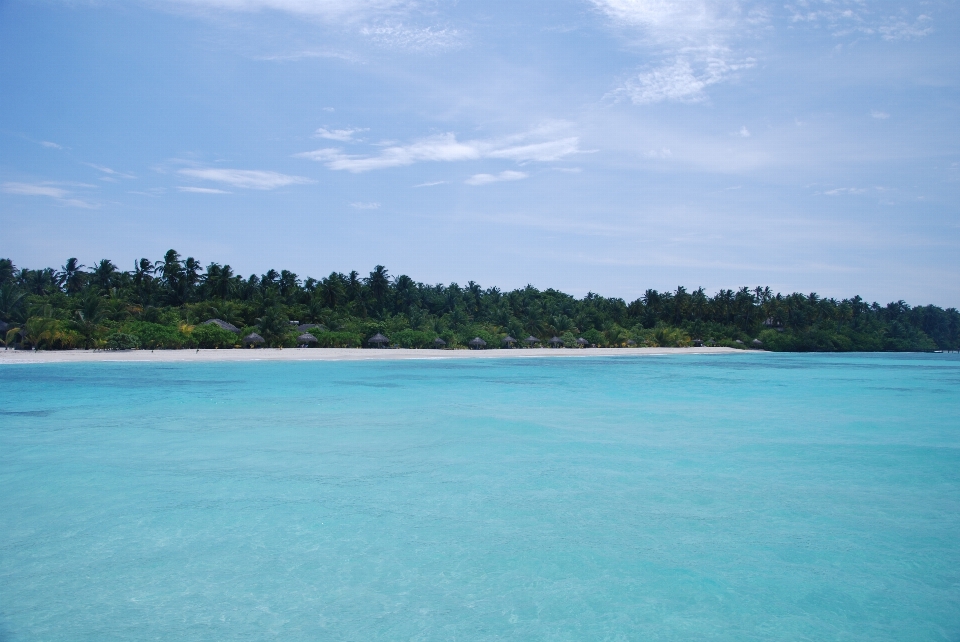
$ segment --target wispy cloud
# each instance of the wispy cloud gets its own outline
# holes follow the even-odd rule
[[[245,12],[276,11],[296,15],[338,21],[358,20],[371,15],[380,15],[393,11],[398,11],[413,4],[410,0],[171,0],[170,5],[206,10]]]
[[[743,125],[737,133],[738,137],[746,138],[751,137],[751,134],[747,127]]]
[[[62,205],[87,209],[98,209],[99,204],[91,203],[75,197],[72,192],[61,187],[57,187],[57,183],[42,182],[38,183],[6,182],[1,186],[4,193],[23,196],[37,196],[50,198]]]
[[[353,208],[357,209],[366,210],[374,210],[380,208],[380,202],[354,202],[350,204]]]
[[[135,175],[128,173],[117,171],[107,167],[91,163],[85,163],[86,165],[99,171],[105,175],[101,177],[101,180],[114,181],[118,179],[136,179]]]
[[[360,33],[380,45],[420,51],[449,49],[459,45],[462,38],[461,32],[455,29],[427,27],[423,28],[409,27],[402,24],[389,26],[385,25],[364,27],[360,29]]]
[[[416,188],[426,187],[430,187],[439,185],[444,184],[447,182],[445,181],[436,181],[432,182],[427,182],[412,186]]]
[[[753,67],[757,62],[751,57],[736,53],[731,44],[735,37],[766,20],[762,12],[745,10],[739,2],[714,0],[592,0],[595,7],[608,17],[613,25],[650,49],[660,60],[624,82],[609,95],[615,98],[626,98],[639,105],[668,101],[694,103],[706,100],[705,88],[736,77],[737,72]]]
[[[859,0],[801,0],[793,4],[786,5],[792,22],[806,24],[815,28],[823,28],[831,31],[834,36],[839,37],[853,34],[878,36],[886,40],[900,40],[921,38],[933,32],[933,18],[925,13],[914,13],[904,7],[893,13],[888,13],[887,3],[870,3]]]
[[[187,193],[208,194],[229,194],[232,192],[213,188],[208,188],[184,186],[177,187],[178,191]]]
[[[294,156],[325,163],[330,170],[341,170],[357,173],[380,169],[405,166],[420,162],[452,162],[478,160],[487,158],[506,159],[521,163],[558,161],[572,154],[581,153],[578,136],[570,136],[543,141],[527,141],[532,138],[542,138],[551,133],[556,134],[556,126],[551,126],[500,139],[459,141],[454,134],[450,133],[425,138],[406,145],[390,145],[381,150],[378,154],[370,156],[345,154],[341,149],[329,148],[300,153]]]
[[[498,182],[523,180],[528,177],[527,173],[515,171],[503,171],[496,175],[483,173],[474,175],[465,181],[467,185],[480,186]]]
[[[270,171],[206,168],[208,169],[195,169],[191,168],[178,170],[181,175],[199,179],[227,184],[238,188],[264,190],[270,190],[290,185],[314,183],[314,181],[306,177],[287,175]]]
[[[63,149],[62,145],[49,141],[40,141],[39,144],[44,147],[54,149]]]
[[[889,118],[891,114],[876,110],[872,110],[869,114],[871,118],[879,120],[884,120]]]
[[[314,134],[316,137],[343,142],[352,142],[354,134],[360,133],[369,130],[366,128],[359,129],[357,128],[350,128],[329,130],[325,128],[318,128]]]

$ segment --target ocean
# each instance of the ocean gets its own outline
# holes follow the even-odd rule
[[[421,640],[960,640],[960,357],[956,355],[813,355],[754,353],[587,358],[346,362],[118,363],[7,365],[0,373],[0,642],[152,640]]]

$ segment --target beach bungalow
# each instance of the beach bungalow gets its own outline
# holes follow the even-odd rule
[[[517,342],[513,337],[508,335],[508,336],[503,339],[502,338],[502,343],[506,345],[507,348],[513,348],[514,344],[518,343]]]
[[[753,341],[752,339],[751,345],[756,348],[762,348],[764,344],[763,343],[762,341],[758,339],[754,339]]]
[[[692,343],[693,347],[703,347],[704,343],[702,339],[692,339]]]
[[[307,333],[303,333],[297,337],[298,346],[307,346],[316,345],[318,342],[317,338],[311,334]]]
[[[263,337],[256,333],[252,333],[243,338],[243,345],[249,347],[255,347],[262,346],[265,342]]]
[[[582,348],[586,347],[589,345],[589,341],[582,337],[578,337],[576,341],[577,345]]]
[[[487,344],[482,338],[476,337],[469,342],[469,346],[473,349],[481,349],[487,345]]]
[[[434,348],[439,349],[443,349],[446,345],[446,341],[439,337],[437,337],[433,342]]]
[[[531,335],[526,338],[525,341],[528,345],[528,347],[532,347],[536,344],[540,343],[540,339],[537,338]]]
[[[548,341],[551,345],[551,347],[555,348],[562,347],[563,345],[563,341],[560,337],[554,336]]]
[[[224,330],[238,334],[239,334],[241,330],[232,324],[221,319],[209,319],[200,325],[215,325]]]
[[[377,348],[382,348],[386,344],[390,344],[389,339],[380,333],[378,333],[369,339],[367,343]]]

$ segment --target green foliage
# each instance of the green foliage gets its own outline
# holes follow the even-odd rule
[[[137,336],[130,334],[116,332],[106,336],[106,348],[109,350],[132,350],[140,347],[140,342]]]
[[[239,337],[202,322],[218,317],[245,329],[242,335],[257,331],[271,347],[295,347],[298,331],[287,320],[323,324],[325,329],[312,331],[321,347],[366,347],[366,339],[380,331],[397,347],[431,347],[439,335],[450,349],[464,348],[477,335],[488,343],[487,349],[501,349],[503,337],[510,333],[525,347],[524,339],[531,334],[545,341],[556,335],[572,348],[580,336],[596,346],[689,346],[696,339],[707,344],[752,349],[758,336],[767,350],[820,351],[960,350],[960,312],[933,306],[912,307],[901,301],[882,306],[859,299],[824,299],[815,294],[775,294],[768,288],[722,290],[710,297],[702,290],[648,291],[632,302],[590,294],[580,299],[552,289],[541,291],[531,286],[507,292],[469,282],[466,286],[418,283],[406,275],[393,276],[381,265],[367,275],[332,273],[323,279],[304,279],[286,269],[242,278],[228,266],[210,262],[204,270],[199,261],[170,249],[161,260],[139,259],[128,273],[105,258],[87,268],[72,257],[61,268],[19,269],[8,259],[0,259],[0,320],[19,328],[13,342],[48,349],[103,346],[116,333],[135,335],[143,348],[226,347],[237,345]]]
[[[225,330],[213,324],[195,326],[190,334],[190,338],[196,347],[205,349],[224,348],[230,348],[240,345],[241,337],[231,331]]]

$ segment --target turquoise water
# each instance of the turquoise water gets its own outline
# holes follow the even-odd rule
[[[100,364],[5,366],[0,373],[0,641],[233,640],[960,640],[960,359],[955,355],[744,355],[629,358],[338,363]]]

